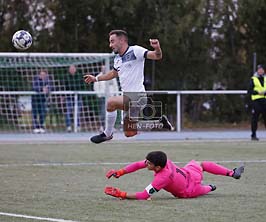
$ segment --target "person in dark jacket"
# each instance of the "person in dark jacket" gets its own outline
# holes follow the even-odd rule
[[[78,95],[77,102],[75,105],[75,97],[73,94],[66,94],[64,98],[65,102],[65,106],[66,106],[64,111],[66,124],[66,128],[67,132],[71,132],[72,130],[72,125],[74,125],[75,113],[74,114],[75,106],[77,104],[77,131],[81,130],[80,129],[80,117],[82,106],[82,99],[80,95]],[[74,65],[70,65],[68,69],[68,72],[65,77],[63,81],[64,86],[67,91],[81,91],[86,90],[86,85],[83,80],[83,76],[77,71],[77,67]]]
[[[49,93],[51,90],[52,83],[50,77],[49,79],[48,71],[44,69],[41,69],[39,73],[40,74],[35,75],[33,79],[32,84],[33,89],[36,93],[32,96],[32,115],[33,129],[33,133],[45,133],[45,129],[44,125],[45,121],[47,104],[47,100]]]

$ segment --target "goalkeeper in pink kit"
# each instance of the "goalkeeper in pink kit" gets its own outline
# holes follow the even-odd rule
[[[181,168],[175,165],[172,161],[168,159],[165,153],[161,151],[155,151],[147,154],[146,159],[141,161],[132,163],[119,170],[109,170],[106,175],[108,179],[112,177],[118,178],[126,174],[131,173],[140,169],[146,168],[149,170],[154,171],[154,179],[142,192],[128,193],[114,187],[106,187],[104,192],[108,195],[123,199],[132,199],[145,200],[150,198],[154,194],[163,189],[178,198],[192,198],[204,195],[216,189],[215,185],[203,185],[202,183],[204,171],[213,174],[231,177],[236,179],[240,179],[241,175],[244,171],[244,166],[241,166],[232,170],[210,161],[206,161],[198,162],[194,160],[190,161],[188,164]]]

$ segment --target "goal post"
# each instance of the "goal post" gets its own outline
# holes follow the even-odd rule
[[[105,82],[103,86],[96,87],[92,84],[86,84],[83,80],[83,75],[89,73],[95,76],[102,72],[106,72],[111,69],[113,58],[113,54],[105,53],[0,53],[0,132],[36,132],[34,133],[69,131],[69,132],[86,131],[96,131],[104,127],[105,119],[105,100],[106,96],[119,91],[118,81],[115,79],[110,83]]]
[[[0,53],[0,132],[21,133],[63,132],[67,131],[72,132],[80,132],[98,131],[105,128],[105,114],[106,98],[112,95],[120,94],[119,89],[119,84],[116,78],[111,81],[102,81],[91,84],[86,84],[83,80],[83,75],[89,73],[93,75],[97,75],[102,72],[107,71],[113,66],[113,54],[103,53]],[[246,127],[248,121],[250,108],[246,90],[207,90],[177,91],[148,91],[153,95],[160,95],[155,101],[165,101],[164,113],[175,127],[177,132],[187,129],[195,128],[197,122],[202,125],[208,127],[213,123],[215,128],[219,122],[224,128],[225,124],[236,127],[241,124]],[[122,114],[119,112],[116,128],[121,129]]]

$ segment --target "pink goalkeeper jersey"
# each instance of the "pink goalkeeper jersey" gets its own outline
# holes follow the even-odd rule
[[[154,173],[154,178],[152,182],[149,186],[147,186],[143,192],[137,192],[136,195],[137,199],[146,199],[152,195],[153,193],[157,192],[162,189],[163,189],[173,194],[174,196],[179,197],[184,197],[185,191],[186,193],[187,183],[187,174],[186,170],[175,165],[171,160],[167,160],[167,163],[165,167],[157,173]],[[141,161],[130,164],[124,168],[128,174],[129,173],[130,173],[143,168],[146,168],[145,160]]]

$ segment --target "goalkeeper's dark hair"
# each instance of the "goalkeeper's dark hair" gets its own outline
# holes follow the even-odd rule
[[[122,30],[113,30],[109,32],[109,36],[114,35],[114,34],[118,36],[119,37],[123,36],[123,38],[124,36],[127,42],[128,40],[128,35],[126,31]]]
[[[160,151],[154,151],[152,152],[151,152],[147,154],[146,159],[152,163],[156,166],[159,166],[163,168],[166,166],[167,160],[167,156],[164,152]]]

